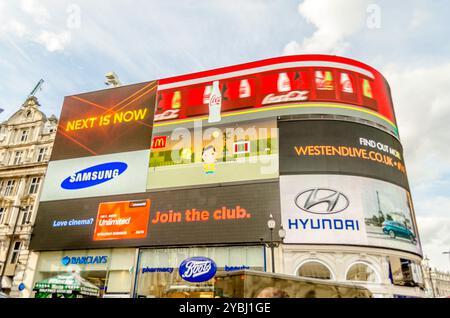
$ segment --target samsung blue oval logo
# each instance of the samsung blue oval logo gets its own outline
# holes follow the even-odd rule
[[[204,257],[193,257],[183,261],[180,265],[179,269],[179,273],[182,278],[183,279],[189,282],[202,282],[207,281],[214,277],[217,271],[217,267],[216,263],[212,260],[208,258]]]
[[[123,173],[128,167],[127,163],[121,162],[110,162],[90,167],[75,173],[63,180],[61,184],[61,188],[68,190],[73,190],[86,188],[94,186],[108,181],[113,179]]]

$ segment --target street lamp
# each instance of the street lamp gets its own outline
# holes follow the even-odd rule
[[[429,260],[426,255],[424,261],[426,261],[426,267],[428,272],[430,283],[430,284],[432,291],[432,295],[434,299],[435,297],[435,295],[433,281],[431,275],[431,271],[432,271],[431,267],[429,265]]]
[[[11,206],[12,208],[16,208],[20,209],[16,216],[14,223],[13,230],[11,235],[11,239],[9,241],[7,250],[4,261],[2,262],[3,264],[1,273],[0,278],[0,293],[1,291],[2,293],[3,289],[2,283],[5,271],[7,265],[8,259],[10,252],[12,244],[13,245],[15,234],[18,218],[19,220],[19,215],[21,211],[26,211],[26,209],[20,206]]]
[[[278,235],[281,240],[281,242],[274,242],[273,237],[273,232],[276,226],[276,222],[272,214],[270,214],[270,218],[267,222],[267,227],[269,228],[270,232],[270,242],[265,242],[265,246],[271,249],[271,250],[272,272],[275,273],[275,265],[274,248],[279,246],[280,244],[284,239],[286,235],[286,233],[281,224],[280,228],[278,232]]]
[[[450,259],[450,251],[444,251],[446,252],[442,252],[442,254],[448,254]]]

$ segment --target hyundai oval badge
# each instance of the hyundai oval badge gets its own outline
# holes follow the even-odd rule
[[[186,280],[186,281],[195,283],[200,282],[204,282],[209,280],[215,276],[217,270],[217,266],[215,262],[211,259],[204,257],[193,257],[183,261],[180,265],[179,269],[179,273],[182,279]]]
[[[123,173],[128,167],[127,163],[121,162],[111,162],[107,163],[101,164],[84,169],[74,173],[62,181],[61,186],[62,188],[68,190],[74,190],[86,188],[94,186],[111,180]]]
[[[304,191],[296,196],[295,200],[295,204],[303,211],[315,214],[333,214],[341,212],[345,210],[349,206],[350,202],[346,195],[339,191],[333,189],[325,188],[316,188]]]

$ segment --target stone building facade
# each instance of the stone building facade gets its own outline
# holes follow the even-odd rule
[[[40,105],[36,97],[30,96],[15,114],[0,125],[0,260],[1,290],[12,297],[28,297],[31,292],[34,268],[28,268],[31,264],[35,264],[34,256],[29,252],[28,247],[32,232],[40,195],[41,188],[52,149],[58,123],[58,119],[53,115],[48,117],[39,109]]]

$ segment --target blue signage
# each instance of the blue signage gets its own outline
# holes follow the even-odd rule
[[[61,259],[61,263],[65,266],[70,265],[68,264],[77,265],[100,264],[104,264],[107,263],[107,256],[84,256],[72,257],[66,256]]]
[[[183,261],[180,265],[179,269],[179,273],[181,278],[189,282],[202,282],[207,281],[214,277],[217,270],[217,266],[215,262],[211,259],[204,257],[193,257]]]
[[[72,174],[61,182],[61,188],[68,190],[74,190],[86,188],[94,186],[111,180],[123,173],[128,167],[127,163],[121,162],[110,162],[90,167]]]
[[[160,272],[172,273],[174,269],[175,268],[169,267],[163,267],[157,268],[143,267],[142,269],[142,273],[162,273]]]
[[[19,291],[23,291],[26,287],[24,283],[20,283],[22,284],[19,284],[18,289]]]
[[[250,267],[245,265],[239,266],[229,266],[225,265],[225,271],[232,271],[245,270],[250,269]]]

